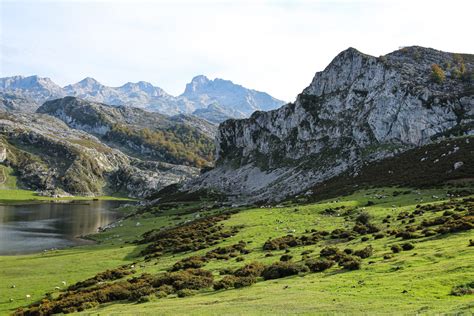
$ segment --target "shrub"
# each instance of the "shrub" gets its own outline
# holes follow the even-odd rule
[[[437,232],[441,234],[450,233],[452,233],[474,229],[474,223],[468,220],[464,219],[455,219],[457,220],[452,220],[448,221],[442,225],[437,229]]]
[[[433,64],[431,67],[432,72],[431,77],[433,81],[439,84],[443,83],[445,79],[445,74],[444,72],[440,66],[436,64]]]
[[[364,259],[364,258],[368,258],[368,257],[372,256],[373,252],[373,247],[370,245],[369,245],[364,248],[360,250],[355,251],[354,254],[354,255]]]
[[[403,243],[405,244],[401,244],[403,245],[401,246],[404,251],[406,251],[414,249],[414,245],[411,243]]]
[[[348,248],[344,249],[344,253],[349,254],[351,254],[355,251],[351,250],[353,249]]]
[[[277,238],[268,240],[264,243],[263,248],[265,250],[280,250],[285,249],[291,247],[295,247],[301,244],[300,243],[299,241],[295,236],[291,235],[281,237]]]
[[[233,269],[229,268],[224,268],[220,270],[219,269],[219,274],[222,275],[226,275],[233,274]]]
[[[360,258],[353,256],[348,256],[338,263],[341,266],[345,269],[350,270],[356,270],[360,269],[361,266],[361,262]]]
[[[451,291],[451,295],[457,296],[470,295],[474,294],[474,281],[472,282],[460,285],[453,287]]]
[[[193,256],[181,260],[175,263],[172,268],[171,271],[175,271],[193,268],[200,268],[206,264],[205,259],[201,257],[197,256]]]
[[[391,248],[392,252],[394,253],[398,253],[402,251],[402,247],[399,245],[393,245]]]
[[[305,265],[308,267],[311,272],[319,272],[324,271],[332,267],[335,263],[335,262],[331,260],[322,259],[316,260],[318,259],[310,259],[305,261]]]
[[[248,276],[256,277],[260,276],[263,271],[266,267],[264,265],[258,262],[253,262],[249,264],[248,264],[243,267],[236,270],[233,274],[234,276],[241,277],[250,277]]]
[[[152,280],[152,285],[155,287],[159,287],[163,285],[170,285],[176,290],[189,289],[196,290],[212,286],[213,282],[213,276],[211,272],[199,269],[190,269],[181,271],[166,273]]]
[[[97,274],[93,277],[76,283],[68,287],[68,290],[77,290],[81,288],[86,288],[96,284],[99,282],[116,280],[128,275],[132,274],[132,271],[128,270],[128,266],[124,266],[117,268],[104,271]]]
[[[240,288],[250,286],[255,283],[256,283],[257,280],[256,277],[250,276],[246,277],[237,277],[234,283],[234,287],[236,288]]]
[[[369,223],[371,219],[372,218],[370,214],[366,212],[362,212],[355,218],[356,222],[361,224],[365,225]],[[370,200],[367,204],[373,205],[375,203],[369,203],[371,202]]]
[[[378,233],[374,235],[374,239],[380,239],[385,237],[386,236],[382,233]]]
[[[408,231],[402,231],[396,234],[396,237],[400,237],[404,240],[420,238],[422,237],[422,235],[416,232],[412,232],[407,230]]]
[[[235,282],[237,279],[237,277],[230,275],[231,276],[226,276],[220,280],[216,282],[215,282],[213,286],[214,290],[229,289],[234,287]]]
[[[158,298],[164,298],[168,296],[169,295],[165,292],[161,291],[157,291],[156,293],[155,291],[155,296]]]
[[[148,296],[142,296],[138,299],[138,303],[143,303],[150,302],[151,300],[151,296],[147,295]]]
[[[280,261],[290,261],[293,257],[292,255],[284,254],[286,255],[282,255],[280,258]]]
[[[424,229],[422,232],[426,238],[427,237],[433,236],[437,234],[434,230],[430,229]]]
[[[364,242],[369,240],[369,237],[365,236],[361,238],[361,241]]]
[[[186,289],[182,289],[177,292],[177,296],[181,298],[184,297],[191,296],[196,294],[196,291],[194,290],[189,289],[185,288]]]
[[[291,262],[278,262],[271,265],[265,267],[262,273],[262,276],[265,280],[282,278],[288,276],[295,275],[302,272],[306,272],[309,270],[307,266]]]
[[[374,225],[370,223],[365,224],[359,223],[355,223],[357,224],[353,227],[353,231],[357,232],[359,234],[375,233],[379,231],[380,231],[380,229]]]
[[[472,239],[470,239],[469,242],[469,246],[474,246],[474,240]]]

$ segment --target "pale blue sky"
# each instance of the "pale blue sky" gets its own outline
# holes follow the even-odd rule
[[[237,1],[123,1],[117,0],[91,1],[0,0],[1,25],[0,76],[36,74],[50,78],[61,85],[76,82],[89,75],[107,85],[117,86],[129,81],[146,80],[174,95],[180,94],[194,75],[200,74],[227,79],[254,89],[265,91],[280,99],[290,101],[309,84],[315,72],[323,69],[339,51],[351,46],[366,53],[378,56],[408,45],[421,45],[454,52],[474,53],[474,42],[472,38],[473,1],[424,1],[420,0],[376,1],[343,1]]]

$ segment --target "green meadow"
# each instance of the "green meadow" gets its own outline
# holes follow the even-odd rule
[[[312,272],[266,281],[260,278],[252,286],[235,289],[215,290],[208,288],[197,291],[194,295],[181,298],[174,294],[161,298],[151,295],[141,303],[124,301],[103,304],[81,312],[85,314],[211,315],[348,314],[437,314],[444,313],[466,315],[474,314],[474,295],[455,296],[451,294],[453,287],[474,281],[474,247],[469,246],[469,240],[474,238],[473,230],[409,239],[415,249],[392,254],[391,247],[408,241],[386,233],[382,238],[375,238],[372,233],[349,240],[323,240],[313,245],[291,247],[286,250],[263,251],[263,245],[267,240],[290,234],[300,236],[312,229],[331,231],[338,228],[351,229],[354,225],[354,212],[367,212],[371,217],[371,221],[384,232],[388,229],[402,228],[406,224],[395,219],[401,212],[411,212],[419,205],[437,205],[450,200],[456,201],[467,197],[446,197],[447,189],[414,190],[395,188],[379,188],[359,191],[352,195],[305,205],[288,203],[266,207],[241,208],[222,224],[226,227],[239,227],[238,233],[221,240],[215,245],[202,250],[166,254],[146,261],[140,253],[147,245],[133,243],[149,230],[175,226],[196,218],[192,211],[202,207],[198,214],[202,217],[221,212],[225,208],[205,209],[209,202],[176,203],[165,210],[158,212],[152,207],[117,223],[116,227],[90,237],[98,243],[96,244],[30,255],[0,257],[0,276],[2,288],[0,292],[0,314],[7,314],[22,306],[26,306],[43,298],[49,293],[52,298],[57,297],[68,285],[92,277],[102,271],[124,265],[134,265],[134,274],[123,279],[148,273],[154,275],[166,272],[179,260],[193,256],[200,256],[217,247],[226,247],[245,240],[249,254],[226,260],[209,260],[202,269],[212,272],[215,280],[219,280],[221,269],[236,269],[254,261],[269,264],[279,261],[282,255],[291,255],[294,262],[303,262],[302,252],[307,251],[309,258],[318,258],[320,250],[327,246],[358,250],[370,245],[374,248],[372,256],[363,260],[360,270],[345,270],[336,265],[322,272]],[[432,211],[415,218],[412,224],[442,216],[443,211]],[[383,222],[389,215],[392,220]]]

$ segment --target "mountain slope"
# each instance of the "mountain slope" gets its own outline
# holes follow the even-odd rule
[[[48,114],[59,118],[72,128],[82,130],[95,135],[112,146],[117,146],[131,155],[144,159],[179,164],[191,165],[200,167],[212,163],[212,155],[214,147],[212,136],[213,126],[203,120],[197,119],[190,121],[173,119],[158,113],[151,113],[137,108],[122,106],[113,106],[84,100],[72,97],[45,102],[37,111],[39,113]]]
[[[80,130],[71,128],[59,119],[44,114],[0,112],[0,146],[2,154],[2,164],[13,168],[20,181],[22,187],[39,191],[46,195],[88,195],[121,194],[137,197],[145,196],[157,189],[196,175],[198,170],[194,168],[152,161],[146,161],[131,157],[118,150],[109,146],[90,134]]]
[[[430,142],[441,137],[474,134],[474,93],[472,77],[474,66],[474,56],[448,53],[420,47],[409,47],[378,58],[364,54],[352,48],[340,53],[325,70],[316,74],[311,84],[300,94],[295,102],[273,111],[254,113],[250,118],[241,120],[229,120],[221,124],[217,136],[217,167],[188,185],[186,189],[214,188],[232,195],[237,195],[243,200],[281,199],[285,196],[298,193],[320,182],[335,176],[350,168],[381,159]],[[434,64],[444,67],[442,81],[433,69]]]

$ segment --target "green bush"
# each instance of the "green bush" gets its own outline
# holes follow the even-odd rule
[[[392,252],[394,253],[398,253],[402,251],[402,247],[399,245],[393,245],[391,248]]]
[[[291,262],[278,262],[267,266],[266,266],[262,273],[262,277],[266,280],[282,278],[304,272],[308,272],[309,270],[307,266]]]
[[[410,250],[414,249],[414,245],[411,243],[403,243],[405,244],[401,244],[403,245],[401,246],[404,251]]]
[[[335,262],[331,260],[321,259],[310,259],[305,261],[305,265],[308,267],[311,272],[319,272],[324,271],[332,267],[335,263]]]
[[[370,245],[369,245],[364,248],[360,250],[355,251],[354,254],[354,255],[364,259],[364,258],[368,258],[368,257],[372,256],[373,252],[373,247]]]
[[[284,254],[286,255],[282,255],[280,258],[280,261],[290,261],[293,257],[292,255]]]
[[[361,261],[360,258],[353,256],[347,256],[344,260],[340,261],[339,264],[341,266],[345,269],[350,270],[356,270],[360,269],[361,265]]]
[[[250,276],[246,277],[237,277],[234,283],[234,287],[236,288],[240,288],[249,286],[257,282],[257,281],[256,277]]]
[[[226,276],[220,280],[214,283],[213,288],[214,290],[229,289],[234,287],[235,282],[237,279],[238,278],[232,275],[227,275],[229,276]]]
[[[233,274],[234,276],[239,277],[259,277],[265,268],[266,267],[262,264],[258,262],[253,262],[249,264],[248,264],[243,267],[236,270]]]
[[[193,257],[186,258],[179,261],[174,264],[171,270],[171,271],[175,271],[193,268],[200,268],[206,264],[205,259],[201,257],[197,256],[191,256]]]
[[[181,298],[194,295],[196,294],[196,291],[194,290],[189,289],[185,288],[186,289],[182,289],[177,292],[177,296]]]

